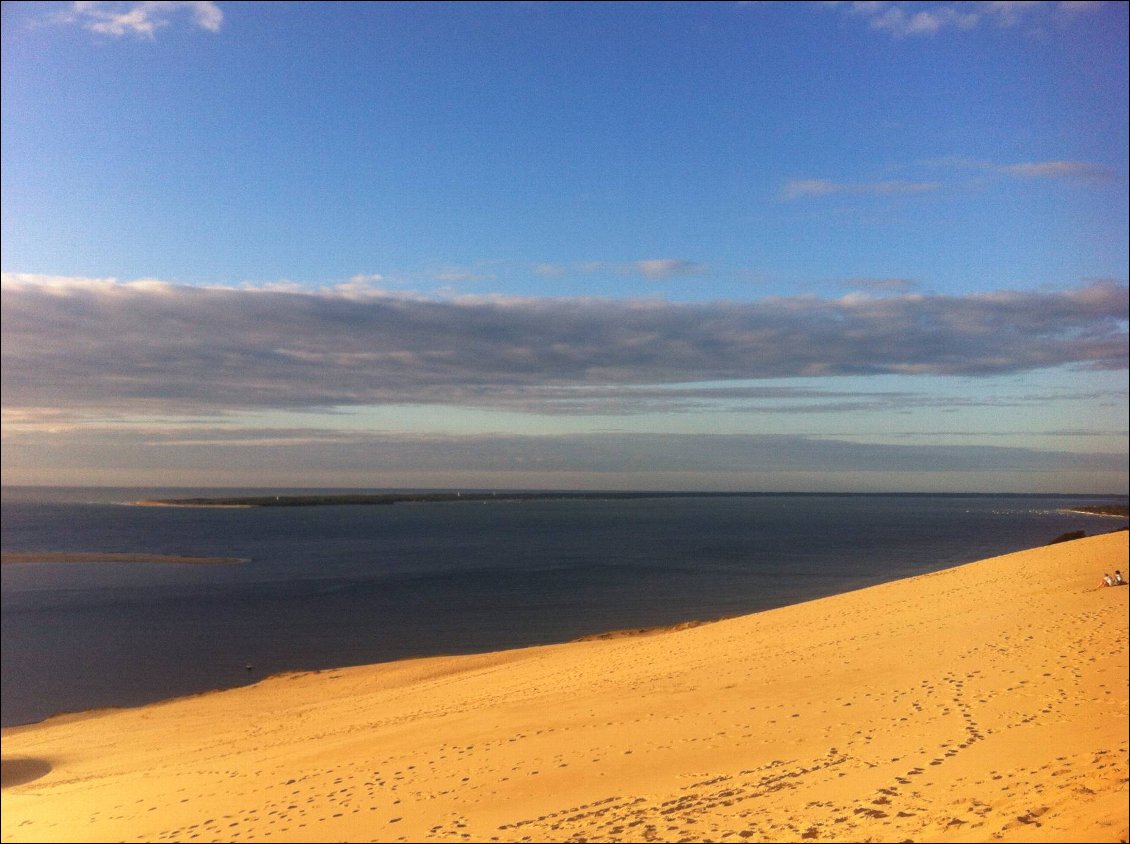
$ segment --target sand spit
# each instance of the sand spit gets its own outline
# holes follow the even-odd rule
[[[782,609],[649,636],[632,636],[470,656],[434,658],[275,677],[253,686],[137,708],[70,716],[4,731],[3,841],[577,841],[759,841],[1125,841],[1128,830],[1128,588],[1095,588],[1105,570],[1127,569],[1127,535],[1118,533],[1063,543]]]
[[[1127,517],[1126,507],[1121,507],[1109,506],[1111,507],[1077,508],[1065,508],[1060,512],[1080,514],[1109,518],[1121,519],[1125,520]]]
[[[0,556],[0,564],[84,563],[139,563],[162,564],[235,564],[247,561],[243,558],[231,557],[217,557],[132,553],[76,552],[3,552]]]

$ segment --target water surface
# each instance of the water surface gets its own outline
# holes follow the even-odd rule
[[[413,656],[480,651],[565,640],[605,630],[717,618],[780,606],[1038,545],[1071,530],[1099,532],[1119,526],[1117,520],[1062,511],[1072,505],[1118,500],[1075,496],[787,496],[480,502],[248,509],[127,507],[123,502],[146,498],[234,493],[230,491],[8,489],[2,498],[3,550],[240,557],[248,562],[224,566],[126,563],[4,565],[2,573],[2,718],[5,725],[35,721],[56,712],[144,703],[162,698],[252,682],[274,672],[367,663]]]

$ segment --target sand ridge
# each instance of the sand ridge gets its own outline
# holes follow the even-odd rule
[[[275,677],[253,686],[132,709],[83,714],[3,731],[3,758],[19,775],[3,789],[3,841],[599,840],[616,841],[900,840],[1117,841],[1127,837],[1128,705],[1128,588],[1096,588],[1103,571],[1127,568],[1127,535],[1121,532],[1037,549],[773,611],[648,636],[611,638],[473,656],[445,657]]]

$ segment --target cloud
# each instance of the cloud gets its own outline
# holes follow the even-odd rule
[[[827,196],[836,194],[882,196],[925,193],[940,189],[941,183],[933,181],[882,180],[870,182],[837,182],[825,179],[794,179],[786,182],[780,193],[781,198],[787,200]]]
[[[980,15],[963,11],[954,5],[939,6],[929,10],[910,11],[902,7],[891,5],[873,14],[870,23],[871,28],[900,37],[916,35],[931,35],[945,28],[973,29],[980,22]]]
[[[571,273],[586,275],[613,272],[641,275],[652,280],[659,280],[678,276],[699,275],[704,274],[709,269],[706,265],[688,260],[675,258],[654,258],[627,262],[595,261],[577,262],[568,264],[550,263],[537,263],[532,266],[533,271],[538,275],[549,278],[559,278]]]
[[[334,290],[346,295],[367,295],[381,290],[381,286],[386,280],[383,275],[374,273],[366,274],[362,273],[354,275],[344,282],[335,286]],[[272,286],[272,289],[283,289],[296,292],[299,288],[290,287],[280,288]]]
[[[1057,160],[1055,161],[1029,162],[996,166],[997,170],[1011,175],[1032,178],[1042,178],[1063,179],[1090,184],[1107,184],[1115,178],[1114,170],[1090,162]]]
[[[869,28],[896,38],[931,36],[946,30],[969,31],[985,25],[992,25],[1002,29],[1010,29],[1028,25],[1038,27],[1049,21],[1067,21],[1080,14],[1100,7],[1102,3],[1063,3],[1025,2],[1021,0],[1010,0],[1006,2],[954,2],[935,3],[913,2],[861,2],[828,4],[839,9],[849,16],[866,20]]]
[[[966,179],[966,185],[985,186],[985,174],[1017,180],[1058,180],[1095,188],[1111,185],[1119,179],[1116,169],[1095,162],[1064,159],[1020,162],[1003,164],[987,160],[954,155],[916,161],[916,166],[932,170],[977,174],[974,180]],[[786,181],[779,194],[779,198],[786,201],[818,198],[837,195],[846,196],[884,196],[920,194],[936,191],[948,185],[961,184],[960,180],[939,181],[933,180],[881,180],[865,182],[844,182],[827,179],[805,178]]]
[[[456,267],[447,267],[430,272],[430,276],[432,280],[450,283],[460,283],[492,280],[496,277],[494,273],[486,272],[479,272],[471,269]]]
[[[628,265],[630,269],[650,279],[656,280],[669,278],[674,276],[697,275],[704,273],[706,269],[705,265],[681,259],[664,258],[634,261]]]
[[[659,301],[483,296],[440,299],[378,291],[301,292],[264,288],[186,287],[150,280],[125,283],[102,279],[49,279],[5,274],[0,299],[0,393],[4,409],[44,407],[94,413],[201,414],[258,408],[298,408],[417,403],[536,409],[551,396],[566,404],[571,391],[792,377],[883,374],[984,375],[1066,366],[1119,370],[1127,367],[1127,288],[1107,281],[1057,293],[1010,291],[960,296],[894,295],[875,298],[858,293],[828,300],[810,296],[743,302],[671,303]]]
[[[895,277],[889,278],[856,278],[848,279],[841,283],[841,287],[845,287],[858,291],[867,291],[875,293],[908,293],[917,289],[919,285],[911,279]]]
[[[220,30],[223,20],[223,13],[216,3],[205,0],[194,2],[148,2],[126,3],[104,2],[73,2],[68,10],[57,17],[58,22],[76,24],[92,32],[115,37],[121,37],[127,34],[142,38],[153,39],[158,29],[169,26],[173,19],[183,14],[188,16],[194,26],[214,33]]]
[[[988,160],[952,155],[923,160],[918,163],[927,167],[953,170],[986,172],[1021,178],[1061,179],[1090,184],[1107,184],[1115,180],[1117,175],[1114,169],[1094,162],[1074,160],[1050,160],[1001,164]]]
[[[361,273],[350,277],[348,284],[355,286],[367,286],[383,282],[385,278],[382,274],[374,273]]]
[[[145,464],[159,457],[167,465],[215,473],[239,469],[255,479],[283,464],[297,477],[310,473],[345,470],[386,477],[391,473],[479,473],[496,477],[511,474],[550,478],[563,475],[582,476],[591,481],[606,475],[636,478],[677,473],[710,478],[729,476],[745,478],[783,473],[817,473],[823,478],[851,472],[884,474],[886,485],[900,485],[891,474],[1032,472],[1126,473],[1126,453],[1085,453],[990,445],[870,444],[801,435],[611,433],[547,435],[489,434],[475,435],[405,434],[317,429],[260,429],[198,428],[191,431],[125,431],[116,428],[86,429],[71,432],[30,434],[20,439],[22,456],[72,467],[110,467]]]
[[[464,388],[450,394],[446,403],[488,407],[515,412],[535,413],[544,416],[622,417],[643,414],[682,414],[720,411],[765,416],[836,414],[846,411],[887,415],[925,409],[947,412],[972,408],[1038,408],[1055,401],[1089,402],[1098,405],[1124,403],[1128,393],[1124,390],[1099,393],[1069,393],[1054,392],[1024,396],[994,394],[980,397],[900,391],[835,390],[787,386],[666,384],[649,386],[622,385]],[[107,414],[93,417],[79,409],[68,410],[51,407],[21,407],[2,410],[3,437],[34,430],[68,431],[90,427],[114,418]],[[968,436],[991,436],[996,432],[968,431]],[[165,423],[175,427],[180,424],[173,417]],[[123,417],[115,418],[113,424],[124,424]],[[884,436],[893,436],[894,432],[885,429]],[[201,423],[190,419],[193,428]]]
[[[1062,14],[1067,15],[1072,15],[1077,13],[1094,11],[1103,5],[1103,0],[1062,0],[1057,5],[1057,11]]]

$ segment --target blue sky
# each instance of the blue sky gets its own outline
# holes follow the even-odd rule
[[[1121,3],[226,4],[206,3],[4,3],[2,76],[3,474],[5,483],[1082,491],[1127,491],[1128,5]]]

